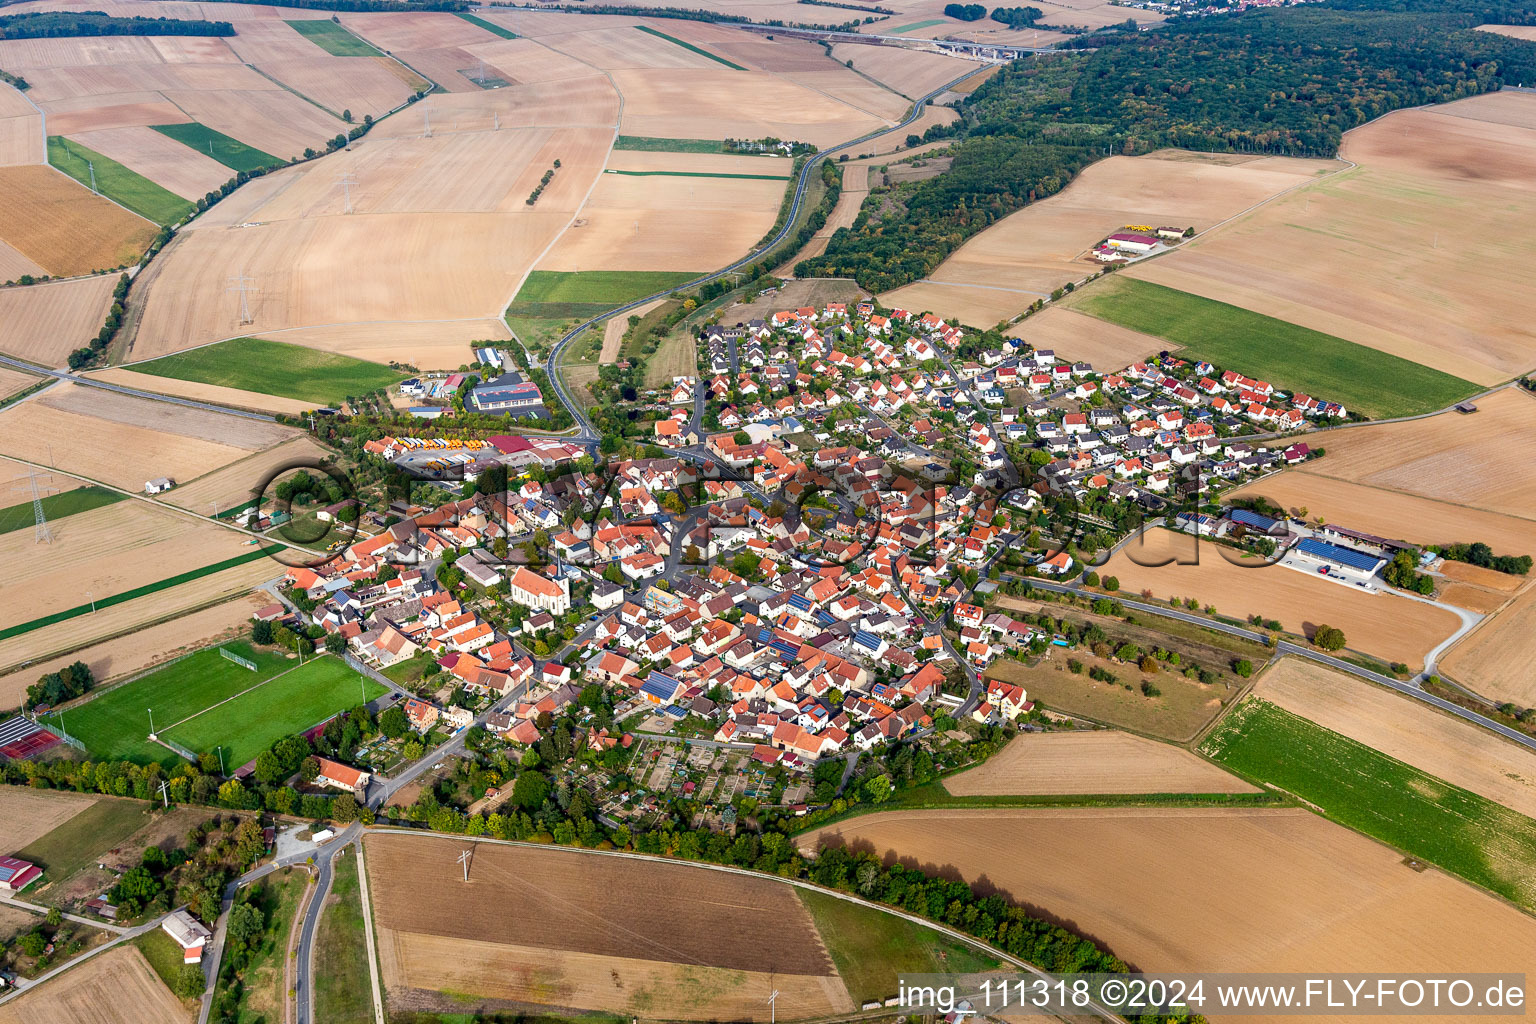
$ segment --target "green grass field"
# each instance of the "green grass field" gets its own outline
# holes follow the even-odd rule
[[[725,152],[723,141],[702,139],[677,139],[653,137],[619,135],[613,149],[627,151],[672,152],[714,154]]]
[[[1326,816],[1489,889],[1527,908],[1536,907],[1536,821],[1262,700],[1251,696],[1226,716],[1200,747],[1202,753],[1249,778],[1283,788],[1320,809]]]
[[[575,272],[532,271],[515,298],[514,303],[588,303],[614,306],[685,283],[702,275],[693,272],[645,271],[597,271]]]
[[[8,639],[59,622],[154,593],[268,556],[268,551],[259,548],[219,562],[121,592],[94,599],[94,605],[90,602],[1,629],[0,640]]]
[[[366,57],[383,56],[382,52],[355,35],[339,24],[328,19],[303,19],[287,21],[289,26],[334,56],[349,57]]]
[[[178,759],[169,749],[147,740],[149,710],[153,711],[157,728],[163,729],[296,666],[298,662],[271,650],[257,650],[242,641],[220,645],[258,665],[255,673],[221,656],[217,647],[204,649],[139,679],[108,690],[63,713],[63,726],[70,735],[84,743],[92,756],[104,760],[126,759],[138,763],[170,763]],[[49,715],[45,721],[58,721],[58,715]]]
[[[371,989],[355,851],[336,858],[331,893],[320,921],[314,952],[314,1002],[316,1019],[331,1024],[369,1024],[373,1019]]]
[[[519,38],[515,33],[499,25],[464,11],[456,11],[455,14],[462,19],[504,39],[514,39]]]
[[[941,18],[939,19],[929,19],[889,29],[889,32],[893,34],[899,34],[933,26],[946,24],[945,20]]]
[[[664,170],[630,170],[608,169],[604,173],[631,176],[666,176],[700,178],[718,178],[787,181],[791,179],[789,175],[752,174],[718,172],[717,173]]]
[[[218,162],[237,171],[253,171],[260,168],[281,165],[284,161],[263,151],[251,147],[229,136],[196,122],[150,126],[156,131],[206,155]]]
[[[225,768],[230,772],[250,761],[280,738],[307,730],[340,711],[349,709],[385,693],[385,687],[358,674],[337,657],[317,656],[265,684],[161,733],[164,737],[197,754],[224,747]]]
[[[88,485],[70,491],[42,496],[42,507],[49,522],[124,500],[126,496],[114,491],[92,485]],[[0,535],[24,528],[30,528],[36,523],[31,500],[0,509]]]
[[[150,805],[135,801],[107,797],[98,801],[15,854],[19,858],[37,864],[47,872],[49,882],[59,882],[83,868],[94,864],[102,852],[116,847],[150,821]]]
[[[93,168],[96,188],[104,195],[154,223],[168,225],[177,222],[193,210],[193,204],[119,163],[62,136],[48,136],[48,162],[87,187],[91,187]]]
[[[152,968],[166,986],[173,989],[183,963],[183,950],[162,930],[157,928],[144,934],[133,940],[132,944],[139,949]]]
[[[329,406],[341,404],[348,395],[360,395],[395,384],[406,376],[383,365],[302,346],[256,338],[238,338],[133,365],[134,371],[165,377],[198,382],[273,395]]]
[[[661,38],[690,51],[703,56],[732,69],[745,72],[745,67],[711,53],[706,50],[660,31],[644,25],[636,25],[637,29],[650,35]]]
[[[1001,963],[964,943],[904,919],[814,891],[795,890],[809,912],[855,1004],[895,995],[897,979],[904,973],[971,973],[999,969]]]
[[[1169,340],[1184,358],[1198,358],[1293,391],[1336,402],[1372,418],[1412,415],[1444,408],[1482,389],[1478,385],[1389,354],[1235,306],[1159,285],[1114,275],[1075,295],[1067,304],[1079,311],[1127,328]]]

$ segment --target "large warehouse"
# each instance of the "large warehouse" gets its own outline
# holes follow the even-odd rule
[[[1327,574],[1341,576],[1352,581],[1363,582],[1370,580],[1387,561],[1382,558],[1354,549],[1311,538],[1300,540],[1292,550],[1297,561],[1305,565],[1329,570]]]

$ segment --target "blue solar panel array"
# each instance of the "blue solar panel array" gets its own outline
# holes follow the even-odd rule
[[[1382,560],[1373,555],[1310,538],[1305,538],[1298,543],[1297,550],[1317,558],[1333,561],[1339,564],[1364,571],[1373,571]]]
[[[1277,520],[1259,514],[1246,509],[1235,509],[1229,513],[1230,520],[1253,529],[1267,532],[1277,524]]]

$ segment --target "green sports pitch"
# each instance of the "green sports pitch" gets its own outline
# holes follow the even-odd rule
[[[310,728],[331,715],[383,693],[383,687],[360,676],[337,658],[322,656],[300,663],[282,652],[255,649],[240,641],[221,647],[257,666],[254,671],[224,657],[219,647],[206,648],[130,682],[104,691],[75,707],[44,716],[44,724],[59,725],[97,759],[172,764],[180,759],[168,747],[148,740],[150,717],[161,736],[198,754],[224,745],[226,766],[232,771],[284,736]]]

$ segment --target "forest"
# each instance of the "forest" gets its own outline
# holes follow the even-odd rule
[[[0,17],[0,40],[125,35],[231,36],[236,33],[229,22],[138,17],[111,17],[100,11],[38,11]]]
[[[965,240],[1000,218],[1065,186],[1082,167],[1104,155],[1145,153],[1164,147],[1306,156],[1335,156],[1343,133],[1397,108],[1456,100],[1520,81],[1536,81],[1536,44],[1474,30],[1481,22],[1530,20],[1528,7],[1497,0],[1479,6],[1470,0],[1450,0],[1451,10],[1429,9],[1426,0],[1382,0],[1394,9],[1365,8],[1366,0],[1339,0],[1339,5],[1265,9],[1171,22],[1160,30],[1081,37],[1072,43],[1099,48],[1030,57],[1007,65],[974,93],[953,125],[930,127],[924,140],[955,138],[953,166],[934,178],[873,190],[854,226],[836,232],[823,255],[797,264],[796,276],[852,276],[865,288],[883,292],[927,275]]]

